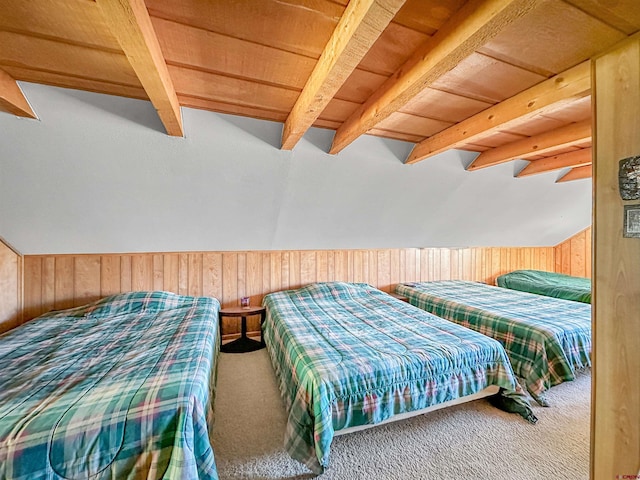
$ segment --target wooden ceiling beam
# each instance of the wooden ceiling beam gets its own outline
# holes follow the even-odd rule
[[[168,134],[174,136],[184,136],[179,102],[147,10],[144,0],[96,0],[111,31],[118,41],[165,127]]]
[[[560,183],[565,182],[582,179],[588,178],[592,178],[592,165],[583,166],[571,169],[569,172],[557,180],[556,179],[556,183]]]
[[[587,148],[542,159],[534,160],[515,176],[519,178],[569,167],[578,167],[592,164],[592,147]]]
[[[591,91],[591,76],[590,61],[586,61],[566,71],[536,85],[426,139],[415,146],[405,163],[412,164],[466,143],[472,143],[480,137],[492,134],[501,129],[508,128],[508,123],[526,117],[534,117],[540,115],[544,115],[547,111],[557,109],[560,104],[567,104],[589,95]]]
[[[38,118],[33,111],[22,91],[14,79],[7,73],[4,70],[0,69],[0,110],[18,116],[36,119]]]
[[[530,157],[572,146],[582,143],[591,139],[591,119],[569,125],[537,135],[512,142],[481,153],[467,168],[467,170],[475,170],[504,163],[516,159],[526,159]]]
[[[503,29],[535,8],[542,0],[470,0],[432,37],[428,40],[360,107],[350,116],[336,132],[330,153],[335,154],[339,152],[361,135],[398,110],[421,91],[443,75],[454,68],[458,63],[500,33]]]
[[[351,0],[348,5],[311,74],[304,88],[284,124],[281,149],[291,150],[312,125],[363,58],[405,2],[405,0]]]

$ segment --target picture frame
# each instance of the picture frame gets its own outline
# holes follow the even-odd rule
[[[624,218],[623,237],[628,238],[640,238],[640,204],[633,205],[624,205]]]

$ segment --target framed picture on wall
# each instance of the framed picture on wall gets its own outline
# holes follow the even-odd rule
[[[624,221],[623,236],[629,238],[640,238],[640,204],[634,205],[624,205]]]

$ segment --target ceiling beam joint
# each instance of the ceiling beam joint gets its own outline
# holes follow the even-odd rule
[[[285,122],[282,137],[282,149],[291,150],[316,120],[394,17],[406,0],[351,0],[314,68],[307,82]]]
[[[111,31],[118,41],[149,98],[156,110],[168,134],[172,136],[184,136],[180,107],[179,102],[145,4],[143,0],[96,0]]]

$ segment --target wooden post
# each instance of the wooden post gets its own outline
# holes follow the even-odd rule
[[[619,161],[628,157],[640,155],[640,36],[635,35],[606,53],[594,59],[592,73],[594,101],[594,229],[593,324],[594,348],[593,352],[591,474],[592,480],[624,478],[635,478],[640,472],[640,238],[623,238],[624,205],[640,204],[640,200],[622,201],[618,186]]]

